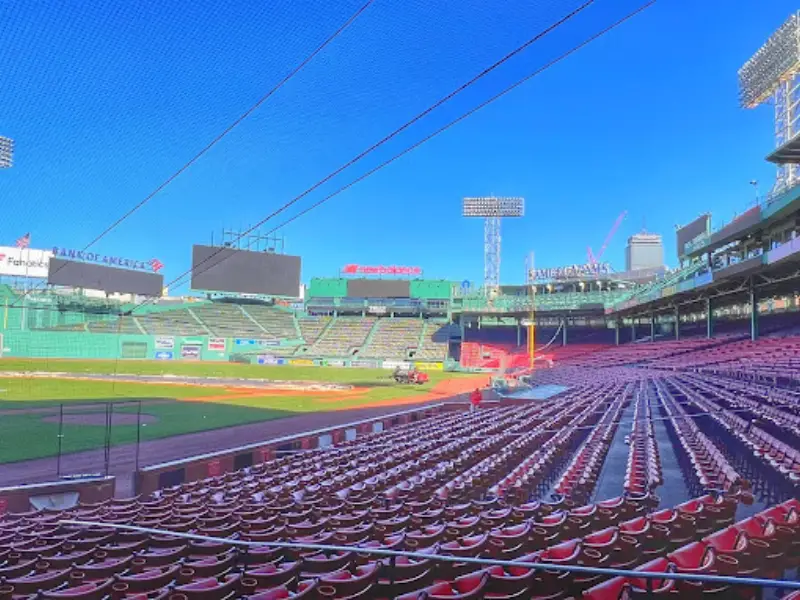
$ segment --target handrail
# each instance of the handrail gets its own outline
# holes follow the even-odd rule
[[[550,563],[541,563],[452,556],[415,552],[333,545],[286,542],[252,542],[128,525],[66,519],[57,522],[62,525],[72,525],[113,529],[157,535],[166,535],[185,539],[219,543],[248,548],[260,548],[267,547],[336,552],[346,552],[392,558],[403,557],[424,560],[435,560],[445,562],[520,568],[519,567],[557,572],[578,573],[648,579],[672,579],[678,581],[703,582],[736,585],[783,588],[800,590],[800,581],[791,581],[787,580],[666,572],[653,572],[591,567]]]

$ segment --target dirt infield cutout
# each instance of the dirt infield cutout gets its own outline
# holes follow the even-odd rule
[[[106,412],[75,413],[63,415],[63,423],[70,425],[99,426],[106,427]],[[153,415],[143,413],[137,418],[137,414],[127,413],[114,413],[112,416],[112,426],[125,425],[136,425],[138,421],[143,424],[150,424],[158,422],[158,418]],[[60,419],[59,415],[50,415],[42,418],[42,421],[48,423],[58,423]]]

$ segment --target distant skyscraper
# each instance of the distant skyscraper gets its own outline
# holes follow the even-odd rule
[[[657,234],[641,233],[631,236],[628,240],[628,244],[626,248],[626,271],[632,271],[655,268],[659,268],[664,266],[664,253],[662,236]]]
[[[13,141],[12,139],[0,136],[0,169],[12,167],[13,162]]]

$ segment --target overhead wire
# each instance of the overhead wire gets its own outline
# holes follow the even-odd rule
[[[596,0],[586,0],[585,2],[550,25],[493,63],[415,116],[358,154],[256,223],[240,233],[230,242],[232,246],[277,216],[344,171],[357,163],[441,106],[455,97],[550,33],[569,21],[593,4]],[[194,265],[166,285],[171,287],[195,271],[197,267],[206,264],[225,251],[227,247],[220,247],[217,251],[211,254],[197,265]],[[214,266],[224,262],[228,255],[221,258]],[[148,301],[138,306],[142,306],[153,302]],[[363,180],[363,176],[355,181]]]
[[[413,151],[451,128],[535,77],[564,60],[576,52],[625,23],[656,3],[657,0],[650,0],[598,32],[592,35],[542,66],[436,130],[378,165],[279,224],[262,235],[270,235],[312,211]],[[193,273],[196,269],[192,268],[170,282],[170,286],[184,284],[183,278]],[[242,234],[242,238],[271,219],[271,215]]]
[[[136,204],[104,229],[82,248],[84,253],[126,220],[141,209],[157,195],[190,168],[293,78],[317,56],[347,29],[373,4],[376,0],[366,0],[353,14],[278,82],[243,113],[179,168]],[[33,291],[40,288],[42,284],[38,284],[25,292],[20,298],[15,299],[14,304],[24,299]],[[56,273],[66,265],[62,265],[53,272]]]

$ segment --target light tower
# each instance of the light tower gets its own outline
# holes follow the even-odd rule
[[[12,139],[0,136],[0,168],[10,168],[13,163],[13,151],[14,143]]]
[[[774,104],[775,114],[775,150],[766,159],[779,166],[772,193],[778,193],[800,183],[800,171],[798,167],[800,160],[800,104],[800,71],[800,13],[794,13],[738,71],[741,107],[754,108],[771,100]]]
[[[523,217],[524,211],[524,199],[520,197],[492,197],[468,197],[463,199],[463,216],[472,218],[477,217],[484,218],[484,287],[487,294],[496,289],[500,282],[501,242],[501,218]]]

